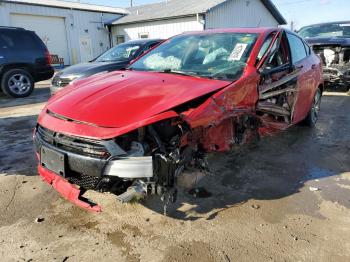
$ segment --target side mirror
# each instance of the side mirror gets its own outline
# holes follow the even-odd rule
[[[264,65],[266,66],[262,66],[258,71],[260,75],[261,74],[263,76],[269,74],[272,70],[273,68],[269,65]]]
[[[285,71],[293,71],[295,67],[289,64],[285,64],[277,67],[272,67],[271,65],[267,65],[259,69],[259,73],[263,76],[270,74],[273,74]]]

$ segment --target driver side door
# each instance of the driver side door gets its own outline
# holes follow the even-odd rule
[[[261,53],[258,57],[258,63],[257,67],[261,75],[261,79],[258,87],[259,95],[259,99],[257,105],[257,114],[261,116],[265,121],[271,123],[271,122],[281,124],[280,127],[286,127],[292,124],[295,113],[296,102],[298,101],[299,92],[301,87],[298,80],[301,73],[301,69],[297,67],[293,66],[290,45],[285,31],[281,30],[273,33],[267,37],[262,47]]]

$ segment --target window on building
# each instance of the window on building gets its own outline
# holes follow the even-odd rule
[[[125,42],[125,36],[121,35],[117,35],[116,37],[115,35],[115,41],[116,45],[120,44]]]
[[[141,39],[145,39],[149,38],[149,33],[139,33],[139,38]]]

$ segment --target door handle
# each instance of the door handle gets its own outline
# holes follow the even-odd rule
[[[301,65],[296,67],[297,69],[301,69],[305,66]]]
[[[314,64],[310,67],[313,69],[317,68],[316,67],[316,64]]]

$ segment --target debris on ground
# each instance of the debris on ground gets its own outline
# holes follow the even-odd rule
[[[195,198],[207,198],[211,196],[212,194],[206,190],[206,189],[202,187],[197,187],[199,188],[194,188],[188,191],[188,193],[194,197]]]
[[[250,206],[254,209],[259,209],[260,207],[260,205],[256,204],[254,204]]]
[[[39,217],[35,219],[36,224],[37,223],[40,223],[44,221],[45,219],[41,217]]]
[[[188,189],[190,189],[196,186],[199,182],[199,181],[203,179],[205,175],[203,172],[195,171],[197,172],[187,172],[189,171],[181,173],[177,179],[177,182],[178,186]]]
[[[320,189],[321,188],[313,187],[309,187],[309,190],[312,191],[319,191]]]

